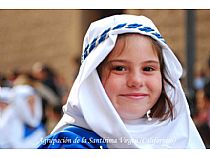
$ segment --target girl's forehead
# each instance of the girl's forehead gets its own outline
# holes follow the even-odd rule
[[[118,37],[114,48],[117,47],[125,45],[123,46],[129,46],[134,44],[135,43],[139,43],[143,41],[143,43],[151,44],[152,46],[152,41],[151,37],[145,35],[134,33],[125,33],[127,34],[122,34],[118,35]]]
[[[137,48],[138,50],[138,47],[141,48],[149,49],[148,48],[152,50],[153,49],[152,44],[152,39],[149,39],[151,38],[144,35],[132,33],[133,34],[123,34],[118,36],[117,41],[114,48],[113,49],[109,54],[108,57],[113,56],[119,56],[125,53],[125,51],[127,55],[128,53],[127,51],[131,50],[133,48]],[[143,45],[145,46],[147,47],[143,47]],[[153,50],[154,52],[156,51],[154,50]]]

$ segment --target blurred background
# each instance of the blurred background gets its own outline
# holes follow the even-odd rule
[[[10,93],[12,88],[19,86],[27,85],[34,89],[42,101],[42,117],[39,125],[29,127],[31,134],[41,124],[46,134],[49,134],[59,120],[62,115],[62,107],[65,103],[72,85],[77,74],[80,63],[80,58],[82,51],[82,46],[83,38],[91,22],[115,14],[127,14],[144,15],[150,18],[155,24],[166,41],[182,64],[184,71],[181,81],[190,105],[191,115],[205,143],[207,148],[209,148],[210,140],[210,91],[209,79],[210,69],[210,10],[178,10],[174,9],[170,10],[133,10],[129,9],[119,10],[108,9],[92,10],[23,10],[20,9],[16,10],[0,10],[0,86],[10,88],[9,93],[7,88],[5,95],[3,95],[3,87],[0,93],[0,125],[0,131],[6,131],[9,124],[8,120],[2,122],[5,111],[4,109],[11,104],[11,98],[7,96],[16,96],[13,91],[11,95]],[[22,148],[21,146],[9,145],[10,143],[1,143],[1,136],[0,138],[0,148]],[[22,136],[27,132],[24,127]],[[31,147],[26,145],[25,148]]]

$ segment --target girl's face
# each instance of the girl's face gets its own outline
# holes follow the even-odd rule
[[[120,36],[118,39],[115,47],[102,65],[101,73],[100,74],[101,80],[107,94],[116,110],[120,116],[124,120],[128,120],[137,119],[143,117],[149,109],[151,109],[155,104],[160,96],[162,89],[162,80],[159,61],[157,53],[149,37],[137,34],[129,34]]]

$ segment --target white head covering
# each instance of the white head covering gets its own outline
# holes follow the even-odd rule
[[[189,107],[184,93],[179,80],[182,74],[182,68],[179,62],[171,50],[168,46],[151,20],[143,16],[125,15],[115,15],[92,23],[87,32],[84,39],[82,62],[79,73],[74,83],[68,99],[67,103],[63,108],[64,112],[64,116],[53,131],[57,131],[69,124],[77,125],[94,131],[102,137],[106,139],[109,148],[205,148],[203,143],[190,116]],[[149,36],[157,41],[161,46],[166,67],[165,74],[168,80],[174,85],[174,89],[165,83],[166,92],[175,108],[175,116],[174,120],[159,121],[155,119],[149,121],[143,118],[141,119],[129,122],[123,122],[114,108],[103,87],[99,78],[96,68],[101,63],[114,47],[117,39],[118,34],[122,34],[125,33],[137,33]]]
[[[18,85],[13,88],[13,100],[12,107],[13,105],[15,109],[21,120],[27,124],[32,127],[36,127],[40,124],[42,116],[42,104],[41,99],[37,94],[35,90],[35,89],[28,85]],[[29,107],[29,100],[28,100],[30,96],[34,97],[34,111],[33,113]]]
[[[12,123],[8,121],[11,117],[12,116],[11,113],[12,115],[11,109],[11,105],[10,105],[12,101],[12,91],[11,89],[13,88],[5,87],[0,87],[0,102],[2,103],[6,103],[7,106],[3,108],[0,105],[0,134],[1,132],[0,137],[0,149],[6,147],[8,147],[8,141],[7,137],[4,136],[8,134],[7,128],[5,127],[8,127],[8,123]]]
[[[5,104],[10,104],[11,102],[11,88],[7,87],[0,87],[0,102],[7,103]]]
[[[5,115],[7,112],[9,108],[12,101],[12,91],[11,89],[13,88],[5,87],[0,87],[0,102],[2,103],[6,103],[7,106],[4,108],[3,109],[0,105],[0,127],[1,129],[4,123],[4,119]]]

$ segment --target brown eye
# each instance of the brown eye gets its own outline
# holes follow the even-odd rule
[[[145,67],[144,66],[143,71],[152,71],[155,70],[151,67]]]
[[[114,69],[116,71],[125,71],[127,69],[123,66],[115,66]]]

